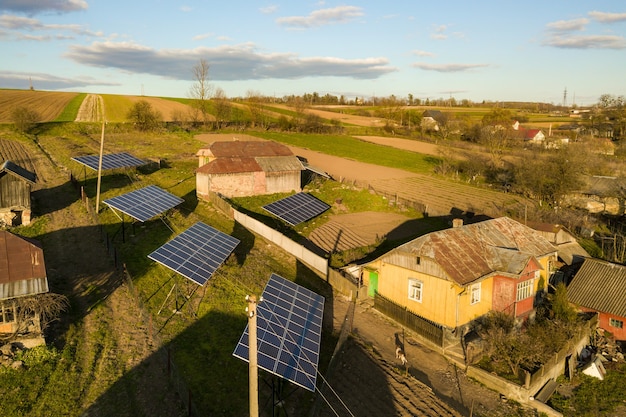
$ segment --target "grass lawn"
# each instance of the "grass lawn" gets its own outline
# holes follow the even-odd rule
[[[349,136],[339,135],[294,134],[274,132],[254,132],[254,135],[266,139],[277,141],[285,144],[309,149],[332,155],[378,165],[395,168],[422,174],[432,173],[434,166],[438,163],[439,158],[366,142]]]

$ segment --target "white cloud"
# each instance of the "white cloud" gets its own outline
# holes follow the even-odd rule
[[[80,88],[88,86],[117,86],[121,84],[113,82],[109,80],[98,80],[91,77],[61,77],[49,74],[41,73],[31,73],[8,71],[0,71],[0,84],[8,88],[25,89],[29,88],[31,82],[36,89],[55,90],[61,89]]]
[[[283,26],[299,28],[306,28],[317,27],[335,23],[345,23],[356,18],[364,15],[362,8],[355,6],[339,6],[339,7],[324,9],[320,9],[312,12],[307,16],[298,16],[282,17],[275,20],[279,25]]]
[[[102,32],[94,32],[87,29],[83,26],[75,24],[44,24],[37,19],[18,16],[14,15],[4,14],[0,16],[0,27],[3,28],[15,31],[27,31],[31,32],[38,31],[69,31],[79,35],[99,37],[103,36]],[[17,35],[18,38],[24,38],[20,35]]]
[[[434,53],[426,51],[420,50],[413,50],[412,53],[413,54],[417,56],[426,57],[434,57],[435,55]]]
[[[559,48],[570,49],[626,49],[626,40],[623,36],[611,35],[589,35],[587,36],[552,36],[546,39],[543,43],[545,45]]]
[[[617,22],[626,21],[626,13],[612,13],[596,11],[592,11],[587,14],[595,20],[604,23],[612,23]]]
[[[549,23],[546,25],[549,30],[562,32],[567,31],[582,31],[589,22],[589,19],[583,18],[578,19],[568,20],[561,20]]]
[[[180,7],[180,10],[183,12],[188,13],[193,11],[193,8],[189,6],[185,5],[184,5]]]
[[[8,10],[29,15],[33,15],[44,12],[54,11],[62,13],[85,10],[89,7],[85,0],[2,0],[0,3],[0,10]]]
[[[460,64],[456,63],[446,64],[415,63],[411,66],[424,70],[440,72],[460,72],[467,71],[479,68],[482,68],[490,66],[489,64]]]
[[[271,5],[267,6],[259,8],[260,12],[263,14],[271,14],[275,13],[278,9],[278,6],[276,5]]]
[[[306,77],[331,76],[359,79],[373,79],[398,70],[390,65],[386,58],[345,59],[332,57],[310,57],[302,58],[293,53],[260,53],[252,43],[214,47],[200,47],[193,49],[169,49],[157,50],[131,42],[96,42],[88,46],[77,45],[71,46],[65,56],[76,62],[90,66],[116,68],[131,73],[146,73],[177,80],[190,80],[192,75],[191,69],[201,59],[207,60],[211,67],[211,79],[225,81],[264,79],[297,79]]]
[[[213,33],[203,33],[205,34],[200,34],[193,37],[192,40],[197,41],[205,39],[213,36]]]

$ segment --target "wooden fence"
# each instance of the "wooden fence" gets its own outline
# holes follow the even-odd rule
[[[416,314],[408,309],[377,293],[376,292],[374,300],[374,307],[381,312],[391,318],[415,332],[422,337],[440,347],[444,348],[444,330],[442,326]]]

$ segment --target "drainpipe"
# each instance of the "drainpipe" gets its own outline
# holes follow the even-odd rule
[[[459,293],[457,295],[455,318],[455,328],[458,329],[459,315],[459,310],[460,296],[461,296],[466,292],[467,288],[468,287],[464,287],[462,291]]]

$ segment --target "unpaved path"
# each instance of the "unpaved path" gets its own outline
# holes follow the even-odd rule
[[[502,417],[508,416],[535,415],[532,410],[524,409],[520,405],[500,400],[499,394],[467,378],[460,367],[443,356],[397,323],[372,308],[372,302],[368,300],[357,303],[352,316],[346,316],[350,302],[344,296],[336,295],[333,300],[335,328],[340,328],[345,321],[352,335],[339,352],[329,376],[329,384],[355,416],[387,416],[391,415],[428,417],[443,416]],[[395,349],[399,341],[404,347],[409,365],[405,368],[395,356]],[[323,391],[340,415],[347,415],[343,406],[331,392]],[[334,416],[332,409],[323,406],[321,416]]]
[[[104,103],[103,98],[99,95],[92,94],[88,94],[82,102],[74,122],[96,122],[102,120],[102,110],[104,107]]]

